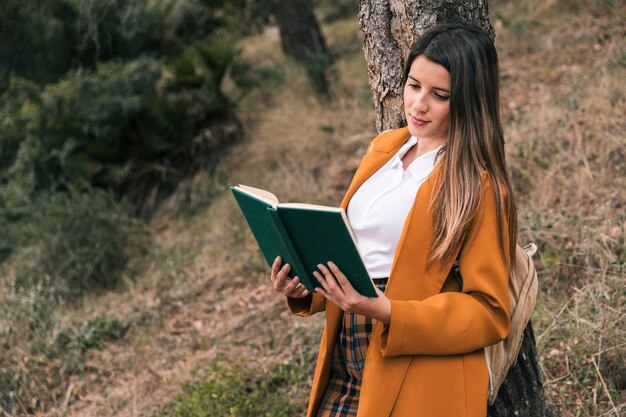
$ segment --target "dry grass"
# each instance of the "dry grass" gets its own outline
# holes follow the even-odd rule
[[[623,81],[626,77],[623,20],[626,10],[622,7],[607,7],[608,2],[596,1],[583,7],[575,2],[531,2],[523,6],[507,3],[495,5],[502,65],[504,114],[509,156],[520,203],[522,240],[535,240],[540,246],[541,290],[539,307],[534,317],[539,352],[549,400],[562,416],[620,416],[626,409],[626,353],[624,317],[626,313],[626,222],[624,192],[626,188],[626,124],[624,120],[626,88]]]

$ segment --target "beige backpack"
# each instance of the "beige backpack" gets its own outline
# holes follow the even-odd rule
[[[523,247],[517,245],[515,267],[509,278],[510,302],[510,328],[508,336],[502,341],[494,345],[486,347],[485,351],[489,373],[489,404],[491,405],[495,402],[498,391],[511,367],[515,364],[520,350],[524,331],[530,319],[535,306],[538,288],[538,276],[532,258],[538,248],[533,242]]]
[[[535,305],[538,288],[538,280],[532,257],[537,252],[537,247],[533,242],[522,248],[517,244],[516,251],[516,265],[509,277],[510,307],[510,327],[508,336],[500,342],[485,348],[485,353],[489,375],[489,404],[493,405],[496,399],[498,391],[510,369],[516,361],[520,350],[524,331],[531,317]],[[459,271],[459,260],[457,259],[451,271],[462,287],[463,281]]]

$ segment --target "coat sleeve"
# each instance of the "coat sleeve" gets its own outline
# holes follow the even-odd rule
[[[316,293],[312,293],[307,296],[303,298],[297,298],[287,297],[287,302],[290,309],[292,313],[298,316],[302,317],[306,317],[311,315],[325,310],[325,298],[320,294]]]
[[[391,317],[389,325],[384,325],[381,337],[381,349],[383,357],[391,357],[403,355],[447,355],[467,353],[496,343],[505,338],[509,330],[509,291],[508,286],[509,264],[503,257],[499,248],[494,198],[488,181],[484,188],[483,209],[474,221],[472,237],[464,244],[460,259],[460,271],[463,278],[463,292],[442,292],[422,300],[391,300]]]

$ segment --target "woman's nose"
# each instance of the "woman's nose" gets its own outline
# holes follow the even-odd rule
[[[423,113],[427,112],[428,108],[425,98],[422,94],[417,94],[412,104],[412,108],[417,112]]]

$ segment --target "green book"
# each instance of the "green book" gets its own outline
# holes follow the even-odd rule
[[[356,246],[356,242],[345,212],[342,208],[308,204],[290,203],[280,203],[275,195],[265,190],[243,185],[230,187],[267,263],[271,266],[277,256],[281,256],[283,262],[291,264],[290,277],[299,276],[304,286],[310,291],[321,286],[312,273],[318,269],[316,265],[332,261],[338,266],[358,292],[367,297],[377,297],[377,293]]]

